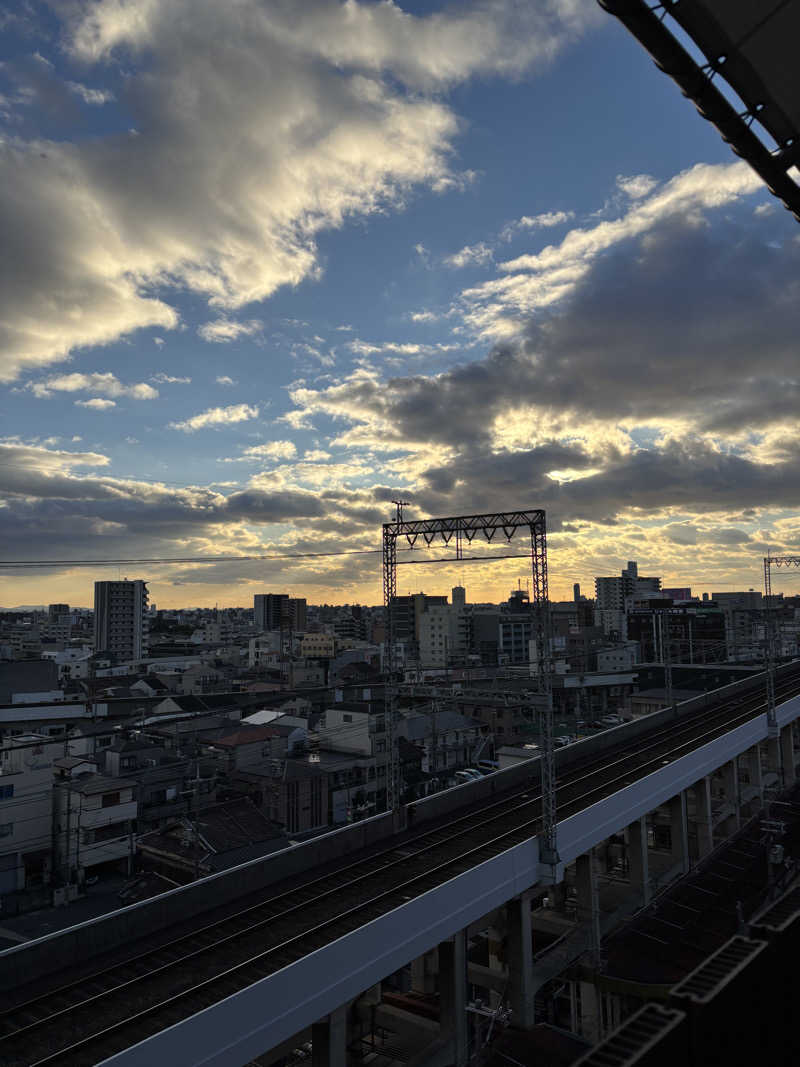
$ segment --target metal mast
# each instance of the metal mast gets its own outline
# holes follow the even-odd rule
[[[434,564],[519,558],[529,558],[532,570],[534,622],[536,643],[536,670],[539,690],[544,704],[541,715],[543,818],[541,861],[552,864],[557,863],[556,826],[555,764],[553,740],[552,669],[552,650],[548,580],[545,512],[539,509],[407,521],[403,516],[404,501],[394,501],[397,510],[394,521],[383,524],[383,580],[385,631],[384,667],[386,672],[385,697],[386,730],[390,764],[387,775],[387,809],[392,810],[399,800],[400,781],[396,742],[396,636],[395,613],[397,589],[396,566],[429,563]],[[463,555],[480,533],[490,545],[499,531],[509,543],[518,529],[528,528],[531,537],[530,553],[500,553]],[[455,555],[430,559],[397,560],[397,539],[405,536],[410,548],[414,548],[419,538],[429,547],[439,537],[446,547],[453,543]]]
[[[396,709],[397,691],[395,675],[396,669],[396,659],[394,615],[396,592],[396,544],[403,518],[403,509],[409,502],[398,500],[392,500],[396,507],[395,523],[383,524],[383,583],[384,605],[384,668],[386,679],[384,694],[386,743],[388,758],[386,785],[387,792],[386,811],[393,811],[399,801],[399,765],[396,740]]]
[[[546,529],[544,520],[530,524],[532,578],[536,634],[537,676],[539,691],[545,696],[545,703],[540,713],[540,723],[542,791],[542,819],[543,823],[541,855],[542,862],[555,865],[558,859],[557,852],[556,778],[553,727],[552,660],[552,642],[547,565]]]
[[[791,566],[800,567],[800,555],[792,555],[772,556],[768,555],[764,560],[765,616],[765,664],[767,699],[767,719],[768,733],[770,737],[777,737],[779,730],[776,713],[775,686],[775,668],[778,651],[777,647],[778,639],[771,584],[771,567]]]

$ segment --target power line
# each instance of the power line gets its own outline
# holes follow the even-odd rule
[[[360,554],[379,554],[382,549],[350,549],[333,551],[283,554],[272,553],[252,555],[231,555],[143,558],[110,558],[97,560],[77,559],[33,560],[0,560],[0,567],[21,569],[56,566],[108,566],[154,564],[176,564],[262,561],[319,558],[324,558]]]

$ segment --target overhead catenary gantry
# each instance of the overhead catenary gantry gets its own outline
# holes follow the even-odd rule
[[[540,509],[408,520],[402,514],[406,501],[393,501],[396,506],[395,521],[383,524],[383,575],[385,646],[384,667],[386,675],[385,698],[385,722],[389,760],[387,779],[387,810],[393,810],[399,801],[399,767],[396,732],[397,694],[397,655],[394,610],[397,594],[397,566],[402,565],[503,560],[510,558],[529,558],[531,568],[536,657],[536,677],[539,691],[545,698],[541,712],[541,739],[542,807],[543,823],[541,853],[542,863],[554,864],[557,860],[555,775],[552,690],[552,657],[545,512]],[[524,553],[506,553],[475,554],[473,544],[478,537],[489,544],[510,543],[520,529],[528,529],[531,549]],[[437,541],[453,548],[453,556],[397,560],[397,541],[404,537],[411,549],[424,546],[430,547]]]
[[[785,555],[773,556],[769,555],[764,558],[765,619],[764,629],[765,667],[767,690],[767,721],[769,736],[776,737],[779,730],[776,713],[775,688],[775,666],[778,655],[778,634],[776,625],[772,590],[771,573],[772,567],[800,567],[800,555]]]

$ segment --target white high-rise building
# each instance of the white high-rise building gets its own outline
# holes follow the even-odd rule
[[[119,660],[135,660],[147,655],[149,626],[148,619],[148,594],[146,581],[141,580],[125,581],[99,581],[94,583],[94,646],[96,652],[109,652]]]
[[[629,561],[627,566],[617,577],[595,577],[596,602],[595,607],[595,625],[602,626],[606,633],[616,632],[626,638],[626,608],[628,600],[639,597],[645,598],[647,594],[657,593],[661,588],[661,578],[638,576],[638,564],[634,561]]]

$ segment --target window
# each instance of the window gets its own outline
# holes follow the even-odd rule
[[[12,836],[14,824],[12,823],[6,823],[4,824],[0,824],[0,838],[5,837]]]
[[[104,808],[117,805],[120,803],[120,792],[114,792],[112,793],[107,793],[102,795],[102,807]]]
[[[0,785],[0,800],[9,799],[14,796],[14,784],[8,785]]]
[[[348,714],[346,713],[344,714],[343,715],[343,721],[346,722],[350,723],[354,720],[352,714]]]

